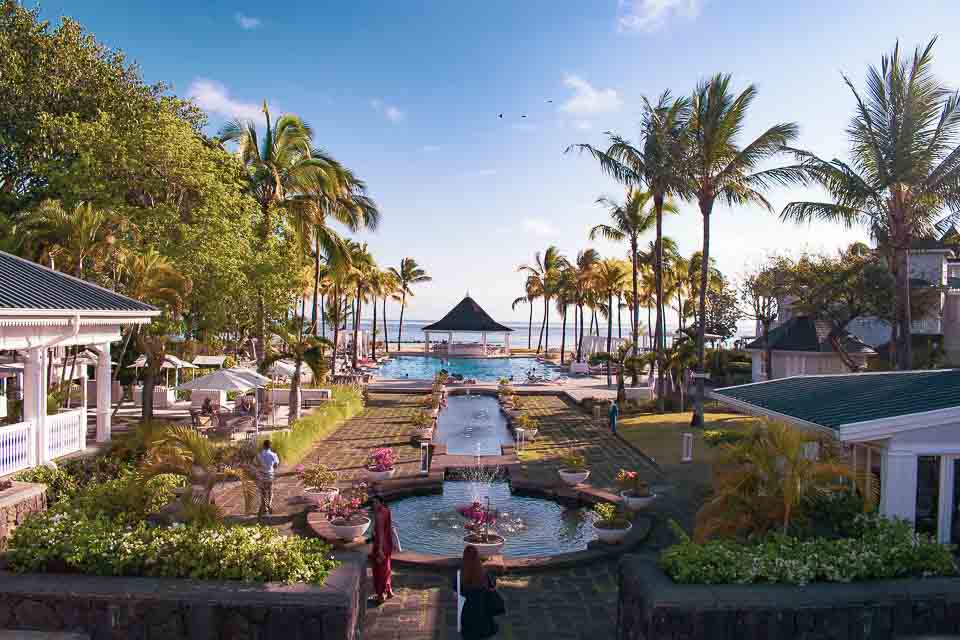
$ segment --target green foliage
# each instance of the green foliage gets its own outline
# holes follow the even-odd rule
[[[49,506],[74,497],[79,489],[79,483],[76,477],[63,467],[55,467],[39,466],[18,473],[13,479],[23,482],[41,483],[47,485],[46,497]]]
[[[756,544],[741,544],[728,540],[717,540],[698,545],[684,535],[680,542],[664,551],[660,558],[660,567],[676,582],[694,584],[715,584],[767,582],[797,584],[801,585],[813,582],[847,582],[908,577],[950,576],[958,574],[950,546],[940,545],[929,536],[915,533],[912,523],[861,515],[856,519],[853,535],[847,538],[835,539],[818,538],[806,540],[780,535],[773,535]]]
[[[718,429],[716,430],[707,430],[703,432],[703,437],[705,444],[711,447],[717,447],[723,444],[734,444],[741,441],[746,438],[748,434],[742,431]]]
[[[272,447],[284,464],[297,464],[308,454],[315,442],[361,411],[363,407],[363,401],[359,389],[349,386],[336,386],[332,389],[333,397],[320,408],[296,421],[289,432],[279,434],[271,437]]]
[[[47,511],[30,518],[16,530],[10,544],[8,559],[12,570],[19,572],[70,571],[94,575],[175,577],[196,579],[239,580],[247,582],[303,582],[321,584],[337,563],[330,556],[330,547],[321,541],[293,536],[287,537],[268,527],[179,525],[152,528],[141,522],[122,523],[100,515],[90,515],[78,509]]]
[[[571,454],[564,456],[561,460],[561,468],[566,470],[577,471],[581,471],[586,470],[586,460],[584,456],[579,454]]]
[[[597,515],[597,523],[610,528],[625,528],[629,522],[616,504],[604,502],[596,504],[592,507],[592,511]]]
[[[91,483],[79,492],[70,502],[70,506],[93,516],[102,516],[112,520],[133,523],[142,521],[150,515],[158,512],[174,499],[173,489],[182,484],[181,478],[171,475],[164,475],[146,480],[135,473],[129,472],[120,477],[100,483]]]

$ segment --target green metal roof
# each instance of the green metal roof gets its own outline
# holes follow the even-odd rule
[[[809,316],[795,316],[770,331],[768,337],[772,350],[783,351],[814,352],[828,353],[833,351],[829,338],[831,327],[830,321],[816,320]],[[871,354],[875,352],[858,338],[844,331],[841,335],[841,342],[846,352],[854,354]],[[765,349],[762,336],[747,344],[746,349]]]
[[[960,407],[960,369],[874,373],[855,373],[839,375],[802,376],[718,389],[711,392],[718,400],[729,399],[837,430],[845,424],[912,414],[948,408]]]

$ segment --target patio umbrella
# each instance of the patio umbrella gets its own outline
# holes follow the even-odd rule
[[[228,369],[226,371],[236,376],[249,381],[252,387],[262,387],[270,382],[270,378],[259,373],[252,369],[240,367],[235,367]]]
[[[190,368],[195,369],[199,367],[189,362],[183,360],[171,354],[164,355],[164,361],[161,365],[161,369],[175,369],[175,377],[174,386],[179,385],[179,370],[182,368]],[[145,354],[141,354],[128,368],[140,368],[146,366],[147,359]]]
[[[178,386],[179,389],[188,390],[227,391],[245,391],[262,385],[262,383],[257,383],[248,378],[236,374],[228,370],[221,369],[195,379],[191,381]]]
[[[268,369],[268,373],[275,376],[289,378],[293,378],[295,371],[295,364],[286,360],[280,360],[273,363]],[[301,366],[301,377],[307,381],[312,380],[312,373],[309,367],[305,364]]]

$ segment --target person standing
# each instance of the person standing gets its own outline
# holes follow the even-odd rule
[[[608,413],[611,431],[615,436],[617,433],[617,421],[619,414],[619,408],[617,403],[615,399],[611,401]]]
[[[394,532],[392,522],[392,514],[381,496],[375,494],[371,499],[373,508],[374,524],[373,542],[370,557],[373,573],[375,598],[378,604],[382,604],[386,599],[393,597],[391,560],[394,549]]]
[[[258,517],[262,517],[265,512],[272,515],[273,484],[275,476],[275,471],[280,462],[278,455],[271,448],[271,441],[268,439],[263,442],[262,449],[257,457],[258,468],[258,477],[257,481],[260,498],[260,504],[258,513]]]
[[[471,544],[464,549],[460,583],[460,594],[465,600],[460,618],[461,636],[464,640],[481,640],[494,637],[499,630],[494,618],[505,613],[502,597],[496,591],[496,584],[494,578],[488,574],[484,568],[477,548]]]

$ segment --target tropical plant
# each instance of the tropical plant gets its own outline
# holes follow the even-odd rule
[[[598,296],[607,297],[606,314],[608,322],[607,349],[608,354],[612,351],[613,303],[614,296],[622,289],[625,280],[626,274],[619,261],[607,259],[602,261],[597,268],[594,283]],[[608,359],[606,368],[607,372],[607,386],[612,385],[611,365]]]
[[[579,472],[587,469],[586,459],[582,454],[572,453],[561,457],[561,469]]]
[[[625,377],[627,373],[639,375],[647,364],[643,356],[634,358],[631,354],[633,345],[628,341],[612,352],[594,353],[590,362],[611,363],[617,372],[617,402],[622,405],[626,402]]]
[[[542,253],[536,251],[533,265],[520,265],[517,270],[528,275],[528,282],[531,277],[535,283],[527,288],[539,289],[544,302],[544,315],[537,352],[539,353],[542,344],[545,352],[549,350],[549,305],[552,298],[556,295],[562,270],[567,264],[566,258],[561,255],[558,248],[551,245]]]
[[[413,297],[414,295],[412,288],[413,285],[432,281],[432,277],[429,276],[424,269],[420,267],[414,259],[409,257],[405,257],[401,261],[399,270],[391,267],[390,270],[394,278],[397,285],[397,289],[400,293],[401,310],[398,329],[397,346],[399,352],[402,333],[403,318],[407,297]]]
[[[538,429],[539,425],[538,421],[527,413],[525,413],[518,416],[515,420],[515,427],[530,432]]]
[[[533,302],[542,295],[541,283],[537,278],[531,275],[526,278],[524,287],[525,291],[525,295],[515,298],[512,303],[511,308],[514,311],[520,304],[527,304],[529,308],[528,323],[528,350],[532,348],[532,330],[533,308]]]
[[[792,520],[801,517],[805,498],[818,493],[860,490],[867,506],[871,507],[876,504],[877,495],[867,495],[864,489],[868,484],[866,474],[855,473],[841,460],[832,443],[809,433],[778,422],[766,421],[745,438],[722,446],[722,465],[716,473],[714,495],[697,514],[696,540],[703,540],[718,535],[723,537],[754,538],[777,528],[787,534]]]
[[[794,150],[800,163],[793,168],[805,179],[825,188],[834,202],[791,201],[784,209],[780,217],[801,222],[816,220],[839,222],[847,226],[862,225],[894,255],[890,265],[896,282],[894,293],[897,364],[902,369],[912,368],[909,250],[914,239],[931,235],[935,226],[947,225],[955,221],[960,210],[960,97],[932,74],[934,38],[924,47],[916,48],[912,57],[903,56],[898,42],[889,55],[882,56],[880,68],[872,66],[868,69],[866,95],[862,95],[849,77],[843,76],[856,101],[856,109],[847,131],[850,144],[850,161],[824,160],[807,151]],[[944,207],[952,212],[941,218]]]
[[[294,372],[291,381],[289,396],[290,419],[295,420],[300,417],[300,395],[302,367],[305,362],[310,368],[315,381],[321,382],[325,372],[325,350],[332,347],[332,343],[328,340],[309,335],[305,331],[303,316],[295,316],[282,323],[276,323],[272,328],[272,333],[280,342],[280,350],[272,352],[260,363],[260,369],[263,373],[273,364],[280,360],[291,360],[294,365]]]
[[[624,469],[620,469],[616,477],[616,481],[625,489],[631,497],[650,497],[651,491],[648,482],[643,480],[643,477],[639,471],[633,471]]]
[[[325,514],[330,521],[342,521],[347,523],[355,521],[360,518],[365,518],[366,514],[362,507],[368,497],[367,484],[359,481],[353,483],[351,487],[342,491],[326,503],[324,507]]]
[[[791,172],[776,168],[759,170],[760,166],[777,156],[797,136],[798,126],[794,123],[780,123],[769,128],[743,147],[739,147],[738,140],[746,123],[747,114],[757,94],[755,86],[751,85],[735,97],[730,89],[731,75],[719,74],[698,84],[690,100],[690,116],[687,130],[688,148],[684,174],[687,181],[686,192],[696,199],[703,219],[703,236],[698,311],[696,392],[692,424],[697,427],[703,425],[704,393],[706,311],[710,258],[710,217],[717,198],[729,205],[757,204],[769,210],[773,208],[761,192],[775,183],[791,182]]]
[[[397,462],[397,457],[393,449],[388,447],[379,448],[372,452],[368,458],[367,464],[367,468],[373,471],[380,472],[392,470],[395,466]]]
[[[164,474],[176,475],[185,479],[190,486],[183,499],[201,503],[211,503],[214,489],[218,484],[232,480],[238,481],[247,512],[252,510],[256,492],[256,473],[252,467],[244,464],[229,464],[228,462],[236,453],[231,446],[218,444],[189,427],[179,425],[172,428],[148,453],[140,468],[140,472],[146,480]]]
[[[598,503],[591,508],[596,516],[595,526],[606,529],[626,529],[630,524],[629,520],[619,507],[615,504],[611,503]]]
[[[90,203],[81,202],[68,210],[57,200],[45,200],[36,208],[27,212],[21,219],[23,227],[33,244],[43,247],[42,259],[54,267],[56,259],[62,257],[65,264],[75,277],[81,277],[88,262],[94,261],[113,246],[119,236],[128,226],[123,220],[110,212],[97,209]]]
[[[336,472],[332,470],[327,466],[319,463],[308,465],[298,465],[296,468],[296,473],[302,484],[307,490],[318,491],[336,486],[338,476]]]

